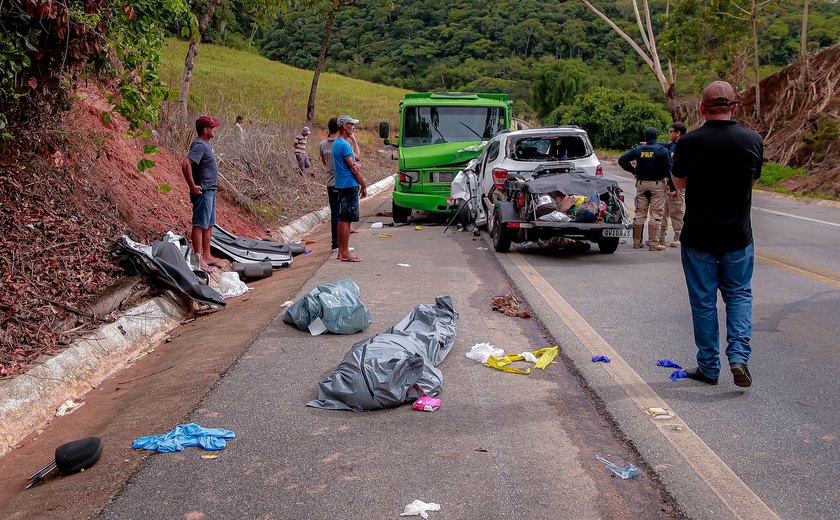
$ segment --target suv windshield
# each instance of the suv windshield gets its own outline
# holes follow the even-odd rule
[[[588,147],[584,138],[577,135],[547,135],[543,136],[530,136],[521,138],[511,143],[511,158],[520,161],[552,161],[583,158],[589,155]]]
[[[454,142],[472,142],[490,139],[496,133],[505,128],[505,117],[503,108],[493,107],[448,107],[405,107],[402,145],[407,147]]]

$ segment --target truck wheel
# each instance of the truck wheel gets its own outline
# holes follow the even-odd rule
[[[606,254],[610,254],[614,253],[617,249],[619,244],[619,237],[603,237],[598,240],[598,244],[600,252]]]
[[[394,222],[403,224],[407,222],[411,214],[412,209],[402,207],[397,205],[392,200],[392,217]]]
[[[499,211],[494,211],[493,226],[491,233],[493,244],[495,251],[502,253],[508,252],[511,244],[511,237],[510,232],[507,227],[503,225]]]

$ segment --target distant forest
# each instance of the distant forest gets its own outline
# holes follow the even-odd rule
[[[391,6],[384,0],[357,0],[354,5],[339,8],[323,70],[365,80],[421,91],[431,90],[504,91],[514,96],[520,114],[533,116],[531,82],[556,60],[579,59],[588,65],[593,85],[639,93],[656,102],[664,101],[662,90],[648,68],[624,40],[580,1],[500,0],[493,2],[471,0],[444,2],[437,0],[396,0]],[[679,75],[678,95],[691,95],[709,77],[724,76],[746,87],[750,80],[744,70],[750,61],[748,34],[736,42],[726,38],[739,23],[722,15],[710,18],[710,24],[720,23],[716,36],[715,27],[699,27],[688,22],[703,9],[708,9],[716,0],[670,0],[670,20],[665,16],[666,1],[650,0],[662,60],[670,58]],[[291,8],[258,34],[251,32],[234,0],[223,0],[227,10],[218,11],[207,37],[211,42],[239,46],[251,39],[265,57],[305,69],[314,69],[324,34],[326,20],[301,7]],[[802,14],[802,0],[773,0],[759,12],[759,50],[762,75],[769,75],[798,57]],[[840,42],[840,5],[834,0],[810,0],[808,47],[812,50]],[[638,31],[630,1],[592,1],[637,41]],[[238,32],[228,42],[226,32]]]

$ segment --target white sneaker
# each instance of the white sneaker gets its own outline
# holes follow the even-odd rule
[[[348,247],[349,251],[353,251],[356,249],[353,247]],[[333,247],[332,252],[337,252],[339,248],[334,248]]]

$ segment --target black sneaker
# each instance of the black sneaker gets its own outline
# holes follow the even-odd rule
[[[690,379],[696,380],[710,385],[718,385],[718,378],[711,378],[707,376],[700,372],[699,368],[693,368],[695,369],[686,370],[686,377]]]
[[[752,383],[752,379],[746,363],[734,362],[730,364],[730,369],[733,375],[735,385],[739,387],[750,387]]]

